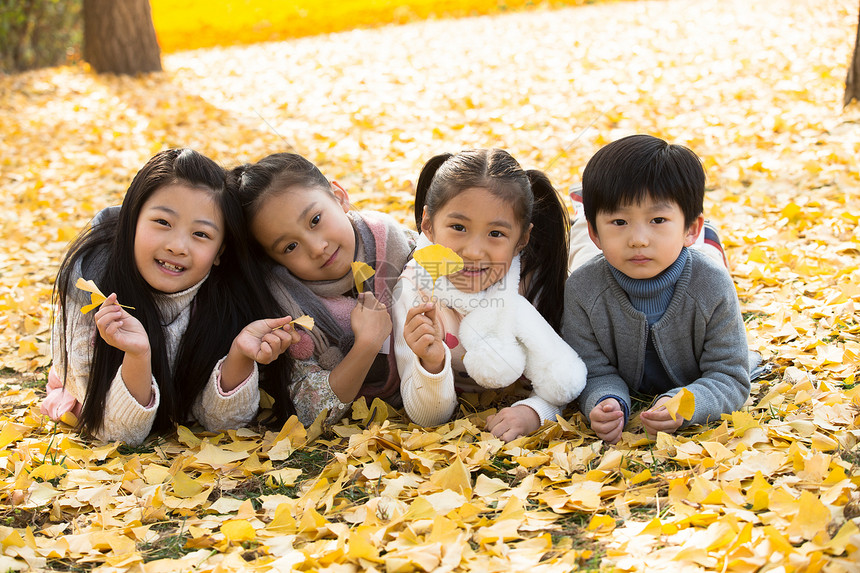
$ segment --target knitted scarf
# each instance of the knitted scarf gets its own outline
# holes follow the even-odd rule
[[[328,324],[334,324],[340,331],[343,344],[335,346],[319,327],[309,331],[300,328],[300,342],[290,347],[291,356],[300,359],[315,358],[322,368],[329,370],[334,369],[352,345],[353,339],[350,323],[350,313],[357,302],[353,275],[351,271],[340,278],[326,281],[302,281],[288,276],[287,270],[280,266],[274,274],[281,284],[275,295],[292,317],[307,313],[317,319],[316,313],[328,314]],[[388,216],[380,213],[351,211],[347,214],[352,224],[356,238],[354,260],[366,263],[375,270],[375,275],[365,282],[365,288],[373,293],[378,300],[390,308],[394,286],[415,247],[415,234]],[[391,396],[398,390],[399,382],[392,344],[389,348],[387,367],[380,370],[372,369],[365,380],[360,394],[369,398]],[[306,298],[309,293],[323,305],[314,304]]]

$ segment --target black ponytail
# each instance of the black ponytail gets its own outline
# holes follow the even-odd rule
[[[564,288],[567,276],[569,245],[570,219],[559,194],[542,171],[528,169],[527,173],[534,198],[534,204],[531,221],[532,227],[529,242],[521,254],[522,259],[521,276],[527,283],[525,296],[556,331],[560,331],[564,294]]]
[[[427,192],[438,169],[444,163],[453,155],[449,153],[444,153],[435,156],[428,160],[422,169],[417,183],[414,207],[414,212],[416,228],[420,233],[423,216],[424,207],[426,203]]]

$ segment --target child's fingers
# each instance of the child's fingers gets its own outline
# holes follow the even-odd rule
[[[414,306],[408,310],[406,318],[407,323],[408,322],[413,319],[417,316],[424,315],[430,311],[434,310],[434,306],[431,302],[418,305]]]
[[[271,330],[280,329],[288,330],[291,327],[290,322],[292,319],[288,314],[288,316],[272,319],[267,318],[263,320],[267,328]]]
[[[665,407],[661,406],[660,408],[643,411],[640,416],[653,422],[658,422],[673,421],[669,412]]]

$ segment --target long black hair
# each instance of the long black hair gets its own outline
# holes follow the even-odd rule
[[[136,174],[128,189],[118,214],[97,217],[98,221],[76,238],[61,264],[54,290],[54,300],[62,326],[62,355],[64,364],[68,364],[67,324],[69,320],[93,320],[91,316],[70,316],[71,302],[81,297],[73,286],[78,277],[92,278],[104,293],[117,293],[118,300],[135,308],[133,312],[146,331],[150,343],[152,373],[159,387],[161,399],[152,430],[161,431],[188,420],[195,399],[205,386],[217,361],[228,353],[234,337],[249,323],[259,318],[274,317],[265,306],[265,289],[258,272],[247,255],[248,241],[239,205],[225,189],[225,171],[212,160],[191,149],[170,149],[158,153]],[[210,191],[224,218],[224,242],[219,264],[214,266],[195,297],[188,326],[181,340],[173,369],[168,359],[165,336],[158,304],[161,293],[153,289],[141,276],[133,258],[137,222],[143,205],[159,189],[172,183]],[[78,424],[83,432],[95,435],[102,426],[107,393],[124,356],[123,352],[95,335],[86,391]],[[282,356],[265,370],[269,377],[289,376],[290,358]]]
[[[467,150],[456,154],[445,153],[433,157],[423,167],[416,187],[415,210],[416,227],[420,229],[425,207],[430,218],[455,196],[466,189],[477,187],[486,189],[495,196],[510,203],[521,225],[524,234],[533,223],[529,241],[521,254],[521,279],[526,283],[525,296],[556,331],[560,330],[569,246],[569,216],[558,193],[544,173],[536,170],[524,170],[508,152],[500,149]]]

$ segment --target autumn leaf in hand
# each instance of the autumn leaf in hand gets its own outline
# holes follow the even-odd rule
[[[358,293],[362,293],[364,290],[364,282],[375,275],[375,270],[369,265],[360,261],[356,261],[352,263],[352,268],[356,289]]]
[[[310,315],[304,315],[291,321],[290,324],[294,324],[302,327],[310,331],[314,328],[315,321]]]
[[[75,285],[77,288],[85,291],[91,293],[91,304],[85,306],[81,308],[81,312],[85,314],[100,306],[107,298],[95,284],[92,280],[86,280],[81,277],[77,281]],[[134,307],[124,305],[117,303],[120,306],[129,309],[134,310]]]
[[[434,289],[436,280],[440,277],[452,274],[459,271],[464,267],[464,263],[461,257],[450,248],[437,244],[433,244],[423,248],[416,250],[413,257],[417,263],[429,273],[433,281]]]
[[[695,410],[695,395],[684,387],[678,393],[666,402],[663,403],[670,415],[673,421],[677,420],[679,414],[683,419],[687,420],[691,419]]]

